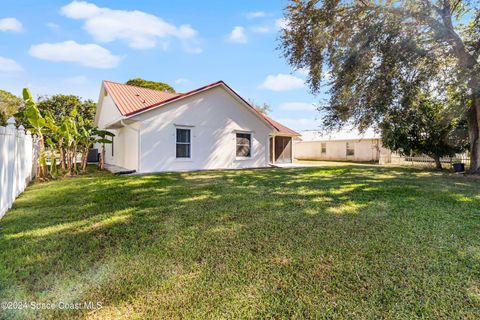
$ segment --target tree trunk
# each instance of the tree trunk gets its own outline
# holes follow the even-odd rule
[[[72,147],[70,146],[69,145],[66,149],[66,153],[67,167],[67,171],[69,176],[73,175],[72,174],[73,167],[72,156]]]
[[[443,9],[440,12],[445,29],[446,40],[451,43],[454,54],[455,53],[459,66],[464,74],[469,79],[468,84],[471,91],[472,98],[471,105],[466,114],[467,118],[470,144],[470,161],[471,159],[469,173],[480,173],[480,77],[475,71],[479,64],[476,58],[468,52],[462,39],[456,32],[453,26],[451,12],[451,3],[448,1],[444,1]]]
[[[104,170],[105,162],[105,147],[106,146],[102,145],[102,149],[100,155],[99,164],[99,168],[100,170]]]
[[[73,149],[73,175],[76,175],[77,173],[77,146],[75,142]]]
[[[61,140],[60,140],[57,145],[58,145],[58,149],[60,154],[60,165],[62,170],[65,170],[66,168],[66,158],[65,149],[63,145],[63,141]]]
[[[439,156],[435,155],[433,155],[432,158],[434,159],[435,163],[436,170],[441,170],[443,169],[442,166],[441,160]]]
[[[468,111],[467,114],[468,127],[470,144],[470,166],[469,173],[480,173],[480,98],[474,94],[472,101],[472,105]]]
[[[81,166],[82,172],[86,172],[87,165],[88,159],[88,153],[89,149],[88,148],[84,148],[82,151],[82,155]]]
[[[38,158],[37,172],[37,176],[42,179],[46,178],[47,176],[47,168],[45,150],[45,144],[43,135],[40,133],[38,133],[38,137],[39,149],[38,154],[39,160]]]

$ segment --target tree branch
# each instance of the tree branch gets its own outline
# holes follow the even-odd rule
[[[462,1],[463,0],[457,0],[456,2],[451,9],[450,13],[451,12],[452,15],[454,13]]]

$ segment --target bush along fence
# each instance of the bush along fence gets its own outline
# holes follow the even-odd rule
[[[25,132],[23,125],[16,128],[14,119],[10,118],[7,123],[6,127],[0,126],[0,219],[11,206],[18,195],[23,192],[31,180],[35,177],[36,171],[37,144],[36,139],[30,132]]]

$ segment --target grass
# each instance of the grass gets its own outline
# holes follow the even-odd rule
[[[81,177],[32,185],[16,201],[14,207],[0,222],[0,301],[20,301],[42,303],[100,302],[103,307],[95,310],[31,309],[0,311],[0,318],[47,318],[134,319],[169,318],[317,318],[480,319],[480,179],[405,169],[358,165],[330,166],[317,168],[277,169],[175,173],[126,177],[92,173]]]

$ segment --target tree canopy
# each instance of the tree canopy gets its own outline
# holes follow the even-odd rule
[[[462,119],[456,120],[450,120],[451,117],[444,114],[448,112],[443,104],[437,101],[429,99],[420,99],[410,108],[401,112],[392,112],[388,114],[380,125],[382,137],[382,142],[384,146],[403,155],[428,155],[435,160],[437,170],[442,168],[440,158],[447,156],[453,156],[457,153],[465,151],[468,145],[468,139],[465,123]]]
[[[434,97],[452,109],[456,118],[464,116],[468,123],[472,172],[480,170],[480,67],[478,59],[480,52],[480,11],[476,1],[448,0],[376,1],[366,0],[340,1],[336,0],[294,0],[289,2],[285,10],[286,25],[281,34],[281,48],[288,62],[294,67],[308,70],[307,82],[312,92],[317,94],[325,84],[331,99],[319,109],[325,114],[324,125],[328,128],[340,127],[349,121],[362,130],[373,125],[378,126],[388,116],[414,107],[421,97]],[[325,83],[325,72],[331,73],[329,82]]]
[[[7,119],[11,117],[21,109],[22,105],[22,100],[18,97],[9,92],[0,89],[0,125],[5,126]]]
[[[72,110],[76,109],[80,117],[82,117],[86,124],[93,125],[96,109],[96,104],[94,101],[87,99],[85,100],[77,96],[71,95],[65,95],[59,94],[57,95],[40,97],[38,104],[38,108],[42,116],[46,116],[47,112],[51,113],[55,121],[60,122],[64,118],[70,115]]]
[[[157,82],[153,81],[145,80],[141,78],[135,78],[127,81],[126,84],[131,85],[137,86],[145,88],[174,93],[176,92],[174,88],[168,84],[161,82]]]
[[[249,99],[248,102],[252,107],[261,113],[265,115],[266,115],[271,111],[271,107],[270,105],[266,103],[260,104],[256,103],[253,99]]]

